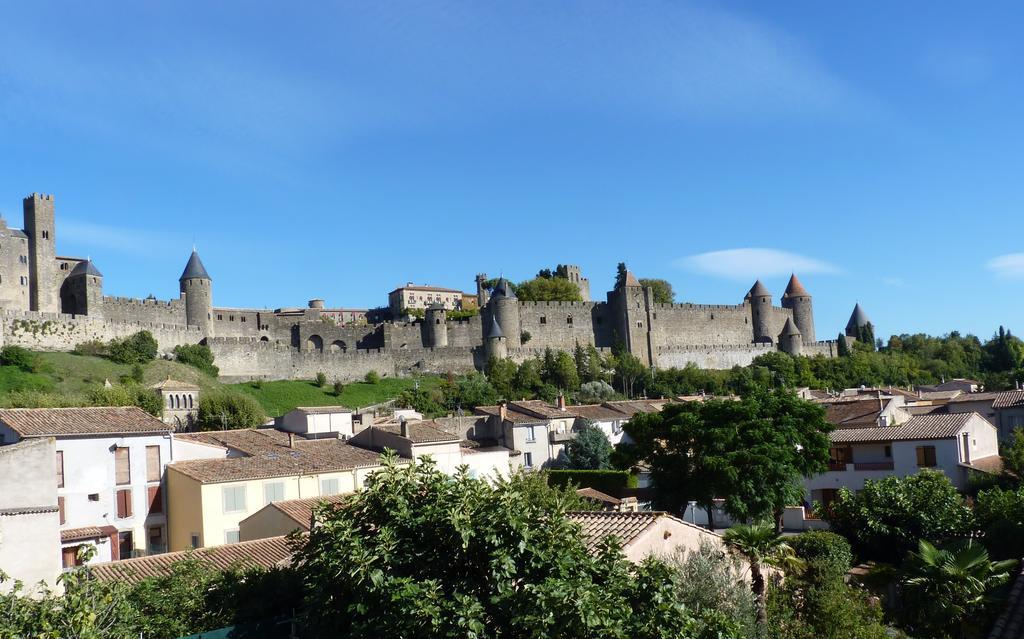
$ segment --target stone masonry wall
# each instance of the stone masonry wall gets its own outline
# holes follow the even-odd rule
[[[149,330],[157,341],[161,352],[169,352],[177,345],[198,343],[203,337],[197,328],[178,325],[141,322],[120,322],[90,319],[86,316],[80,316],[24,311],[2,311],[0,315],[0,325],[3,331],[2,340],[4,345],[16,345],[33,350],[48,351],[70,351],[79,343],[94,340],[108,341],[112,339],[126,337],[142,330]]]
[[[132,298],[104,296],[103,301],[103,318],[119,322],[141,322],[163,324],[186,325],[185,306],[184,299],[180,298],[167,301],[155,300],[147,300]]]

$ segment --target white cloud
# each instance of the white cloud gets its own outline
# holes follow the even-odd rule
[[[183,251],[183,240],[175,234],[170,238],[157,233],[96,224],[68,219],[62,219],[59,224],[63,244],[72,244],[76,251],[83,250],[101,249],[136,255],[150,255],[164,252],[173,245],[179,252]]]
[[[678,267],[729,279],[744,280],[783,275],[794,273],[802,274],[821,273],[838,273],[842,270],[827,262],[814,258],[784,251],[765,248],[741,248],[708,252],[681,258],[674,263]]]
[[[1024,253],[1013,253],[995,257],[989,260],[986,265],[988,269],[1000,277],[1015,278],[1024,277]]]

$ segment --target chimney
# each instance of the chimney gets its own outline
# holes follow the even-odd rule
[[[288,444],[289,448],[294,448],[295,446],[295,437],[294,433],[289,433],[288,436]]]
[[[499,419],[504,422],[507,418],[507,406],[505,402],[500,402],[498,406],[499,408]]]
[[[882,398],[882,393],[880,389],[878,392],[877,390],[877,397],[878,401],[879,409],[880,412],[884,410],[884,404]]]
[[[404,438],[409,438],[409,426],[405,416],[400,416],[400,435]]]
[[[557,397],[557,409],[564,412],[566,409],[566,404],[565,397],[563,393],[559,393]]]

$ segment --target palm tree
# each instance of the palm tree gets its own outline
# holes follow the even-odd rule
[[[991,562],[986,548],[972,540],[963,540],[941,550],[925,540],[920,540],[918,551],[909,553],[899,579],[899,585],[904,598],[904,609],[910,621],[918,632],[926,632],[928,636],[945,637],[969,636],[968,625],[985,605],[991,602],[992,590],[1010,581],[1009,573],[1017,564],[1016,560]]]
[[[772,566],[784,569],[799,569],[803,563],[797,558],[793,549],[769,524],[760,523],[749,525],[737,525],[727,530],[723,535],[724,540],[730,550],[746,559],[750,565],[752,583],[751,587],[756,600],[758,625],[767,625],[766,595],[766,582],[764,572],[765,566]]]

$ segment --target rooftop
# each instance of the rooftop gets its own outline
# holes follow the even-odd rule
[[[1024,390],[1015,390],[1013,391],[1007,391],[1000,393],[998,397],[993,401],[993,408],[1000,409],[1005,408],[1016,407],[1024,405]]]
[[[196,391],[201,390],[199,386],[186,382],[168,378],[163,381],[151,385],[150,388],[155,390],[170,391]]]
[[[233,568],[259,567],[269,569],[289,562],[292,552],[286,537],[280,536],[195,550],[158,554],[145,557],[95,564],[90,567],[94,576],[100,581],[136,583],[149,578],[169,575],[175,563],[189,559],[196,559],[218,570],[225,570]]]
[[[126,407],[39,408],[4,409],[0,410],[0,421],[23,437],[65,436],[80,435],[123,435],[169,433],[173,428],[137,407]]]
[[[406,422],[408,433],[407,439],[414,444],[419,444],[462,441],[460,437],[449,432],[435,423],[431,420],[414,421],[410,420]],[[393,422],[375,423],[369,427],[385,432],[401,436],[401,424]]]
[[[829,401],[820,403],[826,409],[826,420],[841,429],[848,428],[872,427],[877,425],[878,418],[888,400],[875,397],[864,397],[856,399],[852,399],[844,401]]]
[[[973,418],[977,418],[987,423],[977,412],[953,414],[932,414],[915,416],[901,425],[885,427],[859,428],[849,428],[833,431],[830,435],[832,443],[860,443],[954,438],[961,429]]]
[[[276,510],[294,520],[298,529],[308,531],[311,527],[313,510],[320,504],[338,504],[349,497],[352,493],[345,493],[326,497],[319,497],[278,501],[267,504],[264,508],[249,517],[254,517],[260,512],[266,509]]]
[[[189,279],[201,279],[210,280],[212,279],[205,268],[197,253],[194,249],[179,280],[181,281]]]
[[[323,406],[301,407],[297,407],[292,410],[295,411],[307,414],[337,414],[352,413],[352,410],[343,406],[333,405],[335,406]]]
[[[668,513],[655,511],[643,512],[589,511],[568,513],[568,518],[581,526],[583,536],[589,550],[596,550],[607,536],[613,535],[620,541],[623,547],[628,546],[636,540],[650,527],[663,517],[672,517]],[[703,533],[710,535],[716,534],[703,528],[673,517],[676,521],[698,529]]]

